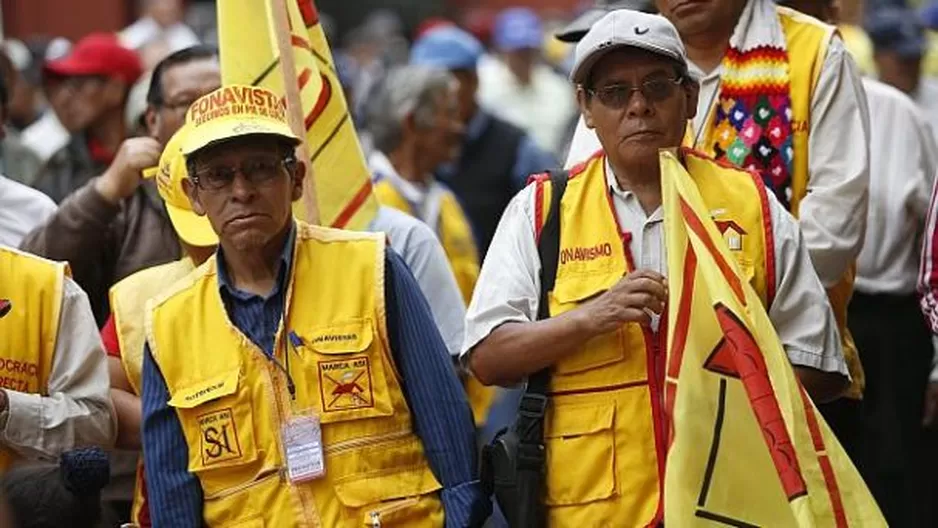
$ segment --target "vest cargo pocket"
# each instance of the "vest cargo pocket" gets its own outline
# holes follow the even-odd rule
[[[428,467],[417,468],[358,475],[337,481],[334,485],[336,495],[341,503],[348,509],[357,511],[365,526],[399,527],[397,526],[441,526],[443,522],[443,508],[436,492],[442,488]],[[356,515],[352,511],[348,515]]]
[[[579,350],[556,363],[553,368],[553,374],[560,375],[574,374],[601,367],[623,360],[622,329],[598,336],[584,343]],[[552,303],[551,312],[554,315],[575,309],[588,299],[606,291],[617,282],[618,278],[611,278],[607,275],[572,275],[559,280],[551,294]]]
[[[613,496],[616,492],[614,437],[613,428],[615,405],[599,406],[561,405],[553,408],[545,427],[545,440],[547,460],[547,483],[546,504],[554,506],[577,505],[607,499]]]
[[[284,487],[278,470],[271,469],[244,483],[231,486],[211,494],[206,493],[204,497],[203,515],[208,527],[241,528],[262,528],[276,525],[269,515],[265,522],[265,516],[269,513],[290,511],[290,494],[282,492]]]

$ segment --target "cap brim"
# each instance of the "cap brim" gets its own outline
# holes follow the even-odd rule
[[[81,63],[70,58],[72,57],[66,57],[59,60],[46,63],[43,67],[44,73],[62,77],[74,76],[95,75],[101,74],[101,72],[90,65]]]
[[[611,45],[595,50],[578,64],[575,65],[570,76],[571,81],[575,84],[581,84],[585,76],[602,57],[613,51],[625,48],[633,48],[643,50],[681,63],[685,62],[683,58],[676,55],[667,49],[656,46],[644,41],[636,41],[629,39],[625,39]]]
[[[605,9],[590,8],[579,16],[560,31],[554,35],[560,41],[571,43],[575,43],[582,39],[592,26],[595,23],[608,13],[609,11]]]
[[[218,238],[211,225],[207,217],[198,215],[192,211],[180,208],[167,203],[166,209],[175,230],[179,237],[187,244],[191,246],[202,247],[210,247],[218,244]]]
[[[239,119],[218,119],[193,128],[186,138],[181,150],[184,155],[189,155],[213,144],[244,136],[263,135],[279,137],[298,145],[302,141],[292,132],[288,125],[279,123],[272,120],[247,121]]]

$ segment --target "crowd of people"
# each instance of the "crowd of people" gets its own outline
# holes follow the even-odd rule
[[[668,277],[660,152],[675,152],[706,203],[738,271],[759,297],[793,372],[865,483],[881,514],[849,513],[860,490],[843,489],[845,518],[907,526],[938,526],[938,325],[938,2],[917,9],[872,1],[860,21],[843,18],[847,0],[602,0],[561,20],[545,20],[534,8],[514,7],[480,20],[427,19],[409,35],[392,12],[376,12],[340,40],[326,13],[319,13],[379,207],[364,231],[336,230],[297,221],[293,212],[311,175],[279,93],[223,81],[215,30],[186,24],[181,0],[145,0],[141,18],[119,33],[94,33],[79,39],[4,40],[0,50],[0,528],[244,526],[661,526],[666,518],[667,399],[669,310],[677,277]],[[533,466],[542,476],[536,522],[492,496],[486,445],[527,423],[537,434]],[[746,523],[704,511],[704,492],[697,517]]]

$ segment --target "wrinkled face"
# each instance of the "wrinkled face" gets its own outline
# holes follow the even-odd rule
[[[670,20],[678,30],[682,37],[699,35],[717,31],[724,31],[728,28],[733,28],[747,0],[655,0],[660,13]]]
[[[641,50],[628,48],[609,52],[596,63],[586,84],[578,89],[578,99],[587,126],[594,129],[606,153],[615,165],[632,166],[657,163],[659,149],[677,147],[681,145],[687,122],[696,114],[698,87],[695,83],[679,78],[675,63],[658,55]]]
[[[305,165],[297,162],[286,162],[293,157],[292,148],[287,148],[274,138],[261,136],[248,136],[213,146],[195,154],[195,170],[183,184],[196,213],[207,216],[223,247],[230,247],[240,251],[260,250],[277,238],[290,224],[292,217],[292,202],[301,198]]]
[[[71,133],[76,133],[84,131],[108,112],[121,107],[126,89],[124,84],[119,80],[93,76],[75,76],[50,80],[47,89],[50,104],[64,127]]]
[[[888,51],[878,51],[873,55],[880,80],[908,94],[915,92],[919,85],[921,74],[921,57],[905,58],[894,52]]]
[[[459,117],[459,109],[457,99],[457,87],[454,85],[448,90],[437,95],[432,116],[432,120],[427,123],[418,124],[414,128],[414,139],[416,150],[428,166],[436,167],[444,163],[456,160],[460,151],[464,129]]]
[[[165,145],[176,131],[184,124],[187,110],[195,100],[219,88],[221,84],[219,62],[214,58],[206,58],[171,66],[162,72],[162,100],[159,104],[148,106],[146,117],[149,134]]]

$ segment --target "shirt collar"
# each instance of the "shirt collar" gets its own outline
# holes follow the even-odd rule
[[[607,157],[604,157],[604,170],[608,192],[614,196],[622,200],[626,206],[646,217],[645,222],[652,223],[663,221],[663,208],[659,206],[651,215],[646,215],[636,195],[631,191],[622,189],[618,181],[615,177],[613,169]]]
[[[281,292],[284,284],[289,276],[293,257],[293,252],[296,236],[296,225],[295,221],[291,221],[291,227],[287,238],[281,251],[280,260],[280,266],[276,283],[274,289],[263,299],[268,299]],[[242,291],[237,289],[232,283],[224,265],[224,256],[222,247],[219,244],[216,254],[216,261],[219,288],[221,292],[229,294],[234,297],[241,300],[246,300],[256,297],[261,297],[251,293]]]
[[[388,180],[403,197],[411,204],[421,204],[426,198],[430,187],[422,188],[416,184],[405,179],[399,174],[385,154],[375,149],[369,156],[368,164],[375,181]]]

